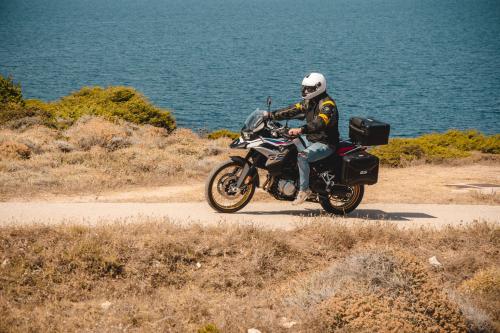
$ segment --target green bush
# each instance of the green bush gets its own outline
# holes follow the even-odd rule
[[[239,133],[234,132],[227,129],[219,129],[208,134],[208,139],[212,139],[213,140],[226,137],[227,138],[229,138],[233,140],[239,137],[240,136]]]
[[[16,84],[10,76],[6,78],[0,75],[0,125],[8,123],[10,127],[18,128],[24,125],[41,124],[52,127],[55,127],[55,119],[52,113],[46,110],[41,109],[35,104],[27,107],[22,95],[22,92],[20,84]]]
[[[121,119],[138,124],[149,124],[158,127],[162,127],[170,131],[174,130],[176,126],[175,120],[169,111],[158,108],[153,105],[142,95],[130,87],[122,87],[121,86],[104,88],[98,87],[86,87],[63,98],[54,102],[46,103],[35,100],[28,100],[25,105],[47,111],[59,120],[69,120],[73,122],[84,115],[90,115],[101,116],[110,120]]]
[[[198,333],[220,333],[220,330],[213,324],[208,324],[198,329]]]
[[[12,128],[19,128],[38,124],[54,128],[59,127],[56,119],[53,114],[49,111],[39,108],[34,105],[28,107],[19,105],[17,104],[9,103],[7,104],[0,104],[0,125],[5,124]]]
[[[3,105],[10,104],[14,104],[23,105],[23,99],[22,92],[20,84],[14,83],[12,77],[10,76],[6,78],[0,75],[0,104]]]
[[[500,134],[487,136],[475,130],[460,131],[458,130],[450,130],[444,133],[434,133],[425,135],[415,138],[399,138],[391,139],[388,145],[376,147],[370,151],[380,158],[382,164],[393,166],[401,166],[409,162],[417,160],[423,160],[427,162],[434,162],[448,159],[465,157],[469,156],[471,151],[479,151],[485,153],[500,154]]]

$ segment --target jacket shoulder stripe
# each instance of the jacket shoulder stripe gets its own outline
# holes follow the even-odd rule
[[[320,113],[318,116],[324,121],[327,126],[330,121],[330,118],[325,114]]]
[[[333,101],[329,100],[324,102],[321,104],[321,108],[322,107],[326,105],[330,105],[335,106],[335,103]]]

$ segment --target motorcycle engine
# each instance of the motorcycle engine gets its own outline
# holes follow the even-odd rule
[[[278,200],[293,200],[296,195],[297,189],[296,180],[285,179],[273,177],[267,190],[271,194]]]
[[[280,179],[278,183],[278,190],[281,194],[282,195],[286,197],[291,197],[295,195],[296,189],[295,182],[290,180],[282,179]]]

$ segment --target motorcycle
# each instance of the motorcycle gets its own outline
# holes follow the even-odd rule
[[[230,143],[230,148],[248,150],[245,157],[231,155],[230,160],[215,167],[211,172],[205,185],[205,197],[211,207],[220,213],[232,213],[240,210],[250,202],[257,188],[261,183],[258,170],[264,171],[266,178],[261,188],[278,200],[293,201],[298,193],[299,175],[297,164],[297,154],[309,146],[306,136],[288,136],[288,122],[284,125],[266,117],[266,111],[256,110],[248,116],[241,131],[241,136]],[[362,201],[366,185],[374,185],[378,179],[379,159],[367,152],[367,146],[387,144],[389,135],[389,125],[370,118],[354,117],[350,119],[349,132],[350,140],[341,141],[333,154],[326,158],[310,164],[310,187],[312,194],[307,201],[319,203],[327,213],[342,215],[352,212]]]

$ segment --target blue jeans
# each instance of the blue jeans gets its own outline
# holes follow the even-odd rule
[[[309,188],[309,180],[310,170],[309,163],[314,162],[327,157],[333,153],[333,151],[328,145],[318,142],[313,143],[304,150],[298,154],[298,164],[300,180],[299,183],[299,188],[302,192]]]

